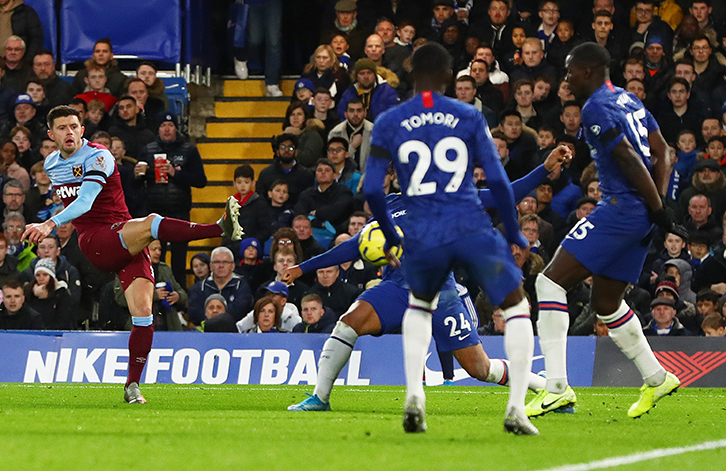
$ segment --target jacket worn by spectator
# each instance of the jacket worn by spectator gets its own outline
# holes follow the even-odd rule
[[[323,305],[330,308],[336,315],[335,319],[336,321],[347,311],[350,306],[361,293],[363,290],[337,279],[330,287],[324,287],[318,282],[309,289],[307,294],[313,293],[319,295],[323,301]]]
[[[72,85],[54,74],[46,80],[41,80],[45,90],[46,97],[48,100],[48,106],[52,108],[61,104],[67,104],[73,99],[74,95]]]
[[[119,118],[116,119],[116,124],[110,128],[108,132],[112,136],[119,137],[124,143],[126,151],[126,155],[139,159],[144,147],[148,144],[154,141],[154,135],[147,127],[142,113],[138,113],[136,125],[132,126]],[[153,175],[153,171],[150,167],[151,175]]]
[[[76,330],[76,320],[75,311],[73,307],[70,293],[64,281],[57,280],[56,283],[56,291],[46,298],[38,298],[32,294],[32,285],[27,285],[24,306],[41,314],[45,330]]]
[[[306,189],[314,185],[315,178],[313,172],[297,162],[287,173],[277,157],[273,163],[261,171],[257,182],[256,191],[267,200],[269,191],[276,180],[283,180],[288,184],[289,200],[290,205],[296,204],[301,193]]]
[[[322,193],[317,185],[302,192],[295,207],[295,214],[309,215],[312,211],[316,211],[315,218],[311,221],[313,227],[324,228],[324,222],[328,221],[335,226],[345,223],[353,211],[353,194],[350,189],[343,184],[334,182]]]
[[[41,330],[45,329],[42,317],[37,311],[24,304],[19,311],[14,314],[9,314],[4,304],[0,304],[0,330]]]
[[[690,288],[696,293],[703,289],[711,288],[713,284],[726,283],[726,245],[720,240],[712,249],[713,254],[707,257],[698,267],[695,271],[693,280]]]
[[[107,79],[106,88],[108,88],[111,94],[117,97],[121,96],[125,87],[128,77],[122,73],[117,60],[112,59],[105,69]],[[96,64],[92,57],[84,62],[85,68],[79,71],[75,76],[72,83],[75,95],[83,93],[86,87],[85,79],[88,75],[88,68]]]
[[[205,318],[204,303],[209,296],[213,294],[220,294],[227,300],[227,310],[237,322],[252,308],[253,299],[251,291],[247,282],[240,276],[233,273],[229,282],[220,290],[211,276],[194,284],[189,291],[189,303],[188,312],[189,320],[198,326]]]
[[[334,313],[330,307],[324,307],[324,313],[317,323],[309,325],[303,321],[294,326],[292,330],[293,333],[331,333],[333,330],[339,316]]]
[[[78,269],[74,266],[62,255],[59,255],[56,261],[56,279],[59,281],[64,281],[67,285],[71,296],[73,309],[76,309],[80,305],[82,291],[82,287],[80,275]],[[35,278],[34,271],[36,265],[40,259],[35,257],[30,263],[29,267],[22,271],[19,279],[23,282],[32,282]]]
[[[673,323],[669,332],[663,336],[671,337],[684,336],[693,336],[694,334],[685,328],[682,324],[677,317],[673,319]],[[659,336],[655,322],[655,320],[651,320],[643,329],[644,336]]]
[[[366,119],[361,124],[360,129],[354,129],[350,123],[346,120],[335,126],[330,132],[328,136],[328,140],[337,137],[343,138],[351,143],[353,136],[360,133],[363,137],[360,145],[357,149],[349,144],[350,159],[357,163],[358,167],[361,171],[365,171],[365,164],[366,160],[370,154],[371,140],[371,135],[373,128],[373,123]]]
[[[398,99],[396,91],[387,83],[384,82],[376,84],[370,92],[370,99],[366,119],[373,122],[378,115],[394,106],[398,103]],[[362,95],[357,83],[350,86],[343,94],[340,100],[337,110],[339,116],[344,116],[347,109],[347,105],[350,100],[354,98]]]
[[[147,162],[149,166],[146,174],[147,184],[147,208],[149,212],[156,212],[162,215],[168,215],[183,212],[190,212],[192,203],[192,196],[191,187],[202,188],[208,184],[201,157],[196,146],[187,142],[183,136],[178,133],[176,139],[170,142],[166,142],[157,137],[143,148],[139,160]],[[156,183],[154,154],[166,154],[166,158],[175,168],[175,175],[168,175],[168,183]]]

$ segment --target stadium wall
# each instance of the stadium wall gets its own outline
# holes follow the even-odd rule
[[[194,384],[315,384],[317,377],[317,361],[327,335],[307,334],[266,335],[254,334],[211,334],[158,332],[141,381],[147,383]],[[126,377],[128,333],[110,332],[7,333],[0,333],[0,382],[49,383],[123,383]],[[666,367],[681,377],[685,386],[712,387],[726,387],[726,339],[697,338],[665,339],[650,339],[657,356]],[[571,384],[576,387],[599,386],[640,386],[642,382],[635,368],[608,338],[570,337],[568,344],[568,371]],[[336,385],[404,385],[401,338],[394,335],[381,337],[362,337],[357,343],[348,366],[342,371]],[[426,366],[427,385],[438,385],[444,382],[433,342]],[[503,337],[482,337],[483,346],[491,358],[504,358]],[[456,364],[455,379],[457,385],[475,386],[483,384],[470,377]],[[544,371],[544,362],[537,343],[533,368],[535,372]]]

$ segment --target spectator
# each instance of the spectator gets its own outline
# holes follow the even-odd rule
[[[101,38],[96,41],[94,47],[92,57],[84,62],[85,68],[80,70],[75,76],[73,80],[72,85],[76,94],[84,93],[85,85],[85,80],[91,67],[94,66],[100,66],[104,68],[107,79],[107,87],[112,95],[116,97],[121,97],[127,78],[121,71],[116,60],[113,57],[113,50],[110,38]]]
[[[256,186],[256,191],[264,197],[268,198],[268,192],[271,188],[273,182],[280,180],[286,182],[288,186],[289,200],[289,204],[293,206],[295,205],[301,192],[314,184],[314,175],[310,170],[303,166],[298,164],[297,158],[298,136],[293,134],[282,134],[272,138],[272,144],[275,155],[274,162],[261,171]]]
[[[141,114],[135,99],[127,94],[119,98],[117,105],[118,118],[115,125],[109,129],[109,135],[121,138],[124,142],[127,154],[140,160],[143,152],[144,146],[154,141],[154,134],[147,128],[143,114]],[[170,119],[164,118],[165,121],[174,120],[174,116]]]
[[[322,253],[325,251],[313,236],[312,221],[305,215],[297,215],[293,221],[293,228],[299,241],[303,257],[300,262],[308,260],[313,257]]]
[[[710,43],[715,44],[717,43],[718,34],[716,30],[717,28],[714,20],[711,15],[713,9],[710,0],[696,0],[691,3],[691,7],[689,9],[689,13],[697,20],[699,28],[708,39]]]
[[[282,58],[281,45],[281,22],[283,6],[281,0],[262,0],[249,3],[248,21],[247,25],[248,41],[246,48],[234,50],[235,71],[239,78],[245,80],[248,75],[247,61],[248,57],[259,63],[264,63],[264,70],[266,89],[266,96],[271,97],[281,97],[282,93],[278,85],[280,78],[280,71]],[[262,59],[263,41],[265,54],[264,62]]]
[[[699,152],[696,146],[696,138],[695,133],[686,129],[677,134],[676,151],[676,162],[674,163],[669,182],[668,197],[673,200],[677,199],[683,189],[689,187],[693,176],[693,168],[697,162]]]
[[[647,99],[647,94],[645,90],[645,86],[643,80],[638,78],[631,78],[627,83],[624,88],[628,92],[633,93],[641,102],[645,103]]]
[[[643,329],[645,336],[692,336],[694,334],[684,328],[680,321],[676,318],[675,301],[668,297],[662,296],[654,299],[651,304],[651,314],[653,318]]]
[[[373,127],[373,123],[366,119],[366,112],[364,104],[360,98],[356,97],[348,101],[344,115],[345,120],[333,128],[328,135],[328,139],[339,138],[344,138],[348,143],[348,150],[351,159],[361,171],[365,171],[365,163],[370,153],[371,134]]]
[[[381,113],[394,106],[399,102],[395,91],[391,86],[384,82],[379,82],[375,63],[367,58],[357,60],[352,75],[354,82],[343,94],[338,106],[338,115],[344,115],[347,108],[347,104],[352,98],[357,97],[361,99],[366,109],[366,118],[372,122]]]
[[[513,180],[520,178],[530,171],[533,167],[533,159],[537,149],[536,139],[533,134],[527,131],[523,131],[523,127],[521,115],[515,110],[505,110],[500,116],[500,129],[504,134],[509,152],[510,159],[520,168],[522,173],[516,175],[507,173],[512,181]]]
[[[367,58],[373,61],[376,66],[376,72],[378,76],[382,78],[384,82],[389,84],[394,89],[398,87],[399,83],[399,77],[392,71],[383,66],[383,55],[385,52],[385,46],[382,38],[377,34],[372,34],[366,39],[364,52],[366,57]]]
[[[380,279],[380,268],[360,258],[343,263],[339,266],[340,272],[339,278],[344,282],[356,287],[361,290],[365,290],[369,282],[375,279]],[[334,241],[334,245],[336,246],[352,237],[347,233],[342,233],[337,236]]]
[[[515,82],[521,79],[527,79],[531,80],[536,76],[547,76],[554,80],[557,75],[556,71],[552,65],[544,61],[544,53],[541,41],[536,38],[526,38],[522,47],[522,52],[523,62],[520,66],[515,66],[509,74],[510,81]]]
[[[157,213],[163,216],[189,220],[192,203],[192,187],[204,188],[208,182],[197,146],[188,142],[184,136],[177,132],[177,117],[171,113],[166,113],[163,118],[156,138],[145,146],[141,152],[139,160],[147,163],[146,179],[147,191],[147,208],[149,212]],[[175,242],[170,244],[172,256],[172,270],[176,279],[182,287],[186,287],[186,257],[188,242]],[[129,100],[122,98],[119,105],[137,106]],[[230,306],[231,314],[235,314]]]
[[[504,96],[502,91],[490,81],[489,66],[483,59],[475,59],[470,66],[471,75],[474,79],[476,83],[477,96],[481,99],[483,105],[489,108],[498,116],[504,108]]]
[[[661,271],[661,280],[668,276],[675,278],[675,283],[678,288],[679,298],[696,305],[696,296],[691,286],[693,270],[690,264],[686,261],[678,258],[674,258],[665,262]]]
[[[701,262],[695,264],[697,268],[694,273],[693,290],[697,292],[706,288],[711,289],[722,295],[726,293],[726,234],[712,247],[713,255],[707,257]],[[694,235],[700,237],[701,233],[689,234],[689,250],[691,250]],[[702,250],[708,254],[708,247],[703,240],[705,246]],[[726,223],[722,226],[726,229]]]
[[[32,214],[38,214],[38,212],[52,206],[52,193],[50,180],[43,168],[43,162],[37,162],[32,166],[30,174],[35,184],[33,187],[28,190],[25,194],[26,199],[25,203],[28,207],[28,211]]]
[[[488,16],[485,20],[481,37],[484,41],[492,46],[495,57],[502,57],[508,51],[513,50],[513,44],[511,38],[511,25],[509,24],[510,6],[508,2],[504,0],[492,0],[489,5],[488,10]]]
[[[88,141],[102,146],[109,150],[112,146],[112,138],[108,132],[102,131],[96,131],[91,137]]]
[[[703,320],[701,326],[703,330],[706,337],[722,337],[726,336],[726,320],[721,314],[716,313],[706,316]]]
[[[272,222],[270,228],[273,233],[282,227],[291,227],[294,214],[293,207],[289,202],[289,195],[288,184],[282,180],[277,180],[272,183],[271,188],[268,192],[268,197],[270,201],[270,214]]]
[[[313,167],[315,163],[324,153],[324,142],[321,133],[324,125],[321,121],[314,119],[308,119],[308,109],[306,105],[299,101],[294,101],[288,106],[282,128],[284,134],[292,134],[298,136],[297,152],[297,159],[299,163],[309,168]]]
[[[100,301],[101,290],[104,286],[113,281],[115,277],[111,274],[100,271],[90,263],[85,255],[81,252],[78,241],[78,234],[75,230],[74,225],[70,222],[59,226],[55,229],[61,249],[60,254],[69,264],[77,269],[80,277],[81,285],[81,293],[79,311],[76,315],[76,319],[80,324],[91,319],[94,308],[96,308]]]
[[[26,226],[25,220],[22,213],[17,211],[3,211],[4,215],[4,219],[2,225],[4,237],[6,238],[7,244],[8,254],[16,257],[21,262],[21,256],[24,256],[22,268],[17,268],[20,270],[29,267],[29,259],[36,258],[31,250],[23,244],[21,238]],[[4,193],[4,201],[6,197]]]
[[[658,116],[658,121],[664,136],[675,136],[685,129],[694,130],[700,129],[704,116],[701,111],[694,106],[689,106],[690,90],[690,85],[685,79],[676,77],[670,83],[668,90],[668,97],[670,104]]]
[[[0,171],[20,183],[23,192],[29,191],[30,186],[30,178],[28,172],[17,163],[18,150],[17,145],[12,141],[5,139],[0,139],[0,157],[2,158],[2,162],[0,162]]]
[[[556,33],[559,28],[560,13],[559,9],[559,5],[557,1],[543,1],[545,2],[540,2],[539,17],[542,21],[537,30],[537,38],[541,41],[543,50],[547,53],[556,37]]]
[[[271,296],[266,296],[259,299],[254,305],[253,318],[254,323],[251,330],[246,331],[246,333],[272,333],[287,332],[281,328],[282,321],[281,317],[282,313],[282,309],[279,303]]]
[[[711,254],[709,248],[711,241],[708,235],[700,232],[694,232],[689,235],[687,244],[689,253],[691,257],[690,263],[696,270]]]
[[[714,219],[721,220],[726,209],[726,179],[720,171],[718,162],[708,159],[697,163],[693,167],[693,175],[691,179],[691,186],[680,193],[678,198],[679,210],[683,218],[688,214],[688,207],[691,197],[697,194],[702,194],[708,197],[713,208]]]
[[[192,256],[190,263],[190,267],[193,273],[195,283],[205,279],[210,276],[210,257],[208,254],[200,252]]]
[[[42,317],[38,312],[25,305],[25,297],[23,287],[18,281],[10,281],[2,286],[3,296],[3,301],[0,307],[0,330],[42,330],[45,328]]]
[[[88,115],[88,104],[83,100],[75,97],[67,104],[80,112],[82,116],[82,122],[85,128],[84,132],[83,137],[90,141],[92,136],[98,130],[96,125],[87,119]]]
[[[349,46],[348,52],[352,60],[355,61],[363,55],[364,44],[368,34],[368,30],[357,22],[357,10],[356,1],[352,0],[339,0],[335,5],[336,18],[334,24],[324,30],[319,42],[322,44],[328,44],[338,35],[343,32],[346,36],[346,41]]]
[[[296,325],[302,321],[301,317],[297,308],[294,304],[286,302],[289,294],[287,286],[283,283],[279,281],[272,281],[264,287],[266,293],[261,300],[270,297],[279,304],[282,310],[280,316],[280,327],[282,331],[291,332]],[[250,311],[243,319],[236,323],[237,330],[241,333],[253,331],[255,322],[254,317],[254,311]]]
[[[294,86],[294,91],[291,103],[297,101],[301,102],[306,105],[305,111],[309,111],[312,107],[311,101],[313,94],[314,86],[312,81],[306,78],[302,78],[297,80]]]
[[[495,129],[492,133],[492,139],[495,145],[502,164],[510,180],[515,180],[519,177],[524,175],[527,173],[524,167],[510,158],[509,153],[507,136],[499,129]],[[483,188],[486,188],[486,176],[481,184]]]
[[[551,224],[556,233],[560,231],[565,225],[565,219],[553,210],[551,205],[554,195],[553,184],[552,180],[546,179],[536,187],[536,193],[538,205],[537,212],[538,217]]]
[[[353,194],[349,188],[335,180],[336,166],[328,159],[319,159],[316,168],[316,176],[317,186],[309,188],[302,192],[295,208],[295,214],[311,217],[313,227],[324,228],[327,221],[335,227],[344,223],[353,211]]]
[[[340,123],[340,119],[335,110],[331,108],[335,105],[334,104],[329,89],[321,88],[315,89],[312,102],[313,106],[313,117],[323,123],[324,129],[322,136],[323,142],[333,127]]]
[[[694,61],[694,70],[697,75],[693,85],[701,90],[712,91],[724,84],[724,73],[726,73],[726,67],[720,63],[712,52],[711,46],[707,37],[703,36],[698,36],[691,44],[690,50]]]
[[[124,141],[118,137],[112,137],[111,142],[110,151],[114,156],[121,179],[126,205],[132,217],[136,218],[145,216],[147,214],[146,207],[146,185],[144,180],[146,163],[138,165],[139,161],[132,157],[127,156]]]
[[[35,104],[29,95],[24,93],[17,96],[13,109],[13,116],[5,124],[0,132],[0,136],[9,137],[11,130],[18,126],[22,126],[26,128],[30,131],[32,136],[31,140],[33,144],[42,141],[47,135],[47,127],[42,117],[38,116]]]
[[[13,143],[15,143],[18,153],[16,157],[16,160],[19,165],[29,173],[31,168],[39,160],[35,157],[40,154],[34,154],[31,149],[31,143],[32,135],[30,131],[23,126],[17,126],[11,130],[9,136]]]
[[[399,21],[396,29],[392,45],[386,41],[387,34],[380,29],[387,28],[386,23],[391,23],[384,19],[379,24],[375,31],[384,39],[386,49],[383,60],[384,66],[397,74],[400,78],[403,71],[403,65],[405,60],[410,57],[413,51],[413,46],[412,42],[416,33],[416,27],[413,21],[405,19]]]
[[[238,251],[239,255],[239,261],[233,272],[245,278],[249,285],[252,292],[256,292],[262,283],[268,275],[262,260],[262,248],[259,241],[253,237],[248,237],[240,242]]]
[[[8,280],[16,280],[19,275],[19,271],[17,270],[18,262],[17,258],[8,254],[8,243],[3,233],[0,233],[0,285],[4,285]]]
[[[500,335],[504,335],[506,327],[506,323],[503,316],[501,309],[496,309],[492,315],[491,321],[478,329],[479,335],[492,336]]]
[[[233,184],[236,191],[234,195],[240,205],[239,223],[244,229],[245,235],[263,241],[267,240],[272,235],[271,230],[272,221],[270,207],[266,200],[254,191],[254,187],[255,181],[253,168],[248,165],[237,166],[234,172],[234,177]],[[233,251],[242,254],[238,251],[239,243],[233,243],[230,241],[225,241],[225,245],[229,246]]]
[[[573,227],[583,218],[588,216],[594,209],[598,202],[594,199],[590,197],[581,197],[576,202],[576,209],[569,213],[568,212],[565,225],[561,231],[556,237],[556,239],[562,240],[566,234],[568,234]],[[553,208],[556,201],[557,201],[557,193],[553,199]],[[561,216],[563,214],[558,212]]]
[[[512,72],[523,64],[522,49],[525,40],[527,36],[523,27],[519,26],[514,26],[511,30],[511,34],[513,46],[513,49],[507,52],[502,59],[502,64],[508,75],[512,73]]]
[[[717,312],[720,298],[720,294],[713,290],[704,288],[699,291],[696,297],[696,304],[699,315],[703,318],[709,315]]]
[[[147,92],[149,97],[158,99],[162,101],[164,105],[164,110],[168,110],[169,106],[169,99],[165,91],[165,84],[162,79],[157,77],[157,69],[155,64],[150,61],[142,61],[136,71],[136,77],[140,78],[147,86]]]
[[[631,30],[630,40],[631,44],[635,42],[646,42],[648,36],[653,35],[663,39],[664,50],[667,56],[672,57],[673,53],[673,30],[668,23],[662,20],[660,16],[655,15],[655,0],[636,0],[635,7],[636,24]]]
[[[340,32],[336,32],[332,37],[329,44],[335,53],[336,55],[336,60],[341,68],[344,72],[349,72],[351,58],[347,52],[349,49],[348,38],[347,34]]]
[[[721,224],[716,219],[712,212],[713,212],[709,198],[701,194],[696,194],[690,198],[688,206],[688,215],[683,222],[686,229],[690,232],[700,231],[707,234],[712,244],[720,239],[722,234]]]
[[[273,262],[274,276],[261,284],[257,291],[256,295],[257,299],[266,295],[266,287],[272,282],[281,281],[282,275],[286,269],[295,265],[297,261],[302,261],[292,249],[288,248],[282,248],[271,255]],[[292,284],[288,285],[288,294],[287,301],[299,308],[301,299],[309,289],[308,285],[298,279]]]
[[[26,87],[24,93],[28,94],[34,102],[40,116],[46,116],[50,108],[48,99],[47,99],[44,87],[40,80],[33,77],[31,77],[26,84]]]
[[[335,52],[332,47],[326,44],[319,45],[313,55],[314,60],[305,66],[301,78],[306,79],[311,81],[312,86],[310,91],[320,88],[328,89],[337,106],[343,92],[349,87],[350,80],[346,70],[340,67],[339,61],[337,60]]]
[[[350,217],[348,225],[347,232],[350,237],[355,237],[365,225],[368,219],[365,213],[361,211],[356,211]]]
[[[433,3],[432,13],[427,20],[426,28],[422,30],[420,36],[426,37],[430,41],[438,41],[444,33],[446,20],[456,21],[457,19],[454,13],[453,2],[449,2],[448,0],[435,0]]]
[[[88,103],[93,100],[98,100],[104,103],[106,112],[110,112],[117,101],[116,97],[110,94],[110,90],[106,87],[107,79],[104,67],[97,65],[91,65],[88,70],[85,80],[86,86],[83,93],[75,96],[81,98]]]
[[[513,90],[514,104],[516,105],[516,109],[522,117],[523,124],[535,130],[539,129],[541,125],[541,119],[538,115],[533,105],[534,83],[528,79],[519,79],[513,85]]]
[[[41,314],[45,328],[51,330],[72,330],[76,329],[76,323],[71,296],[65,281],[55,279],[55,262],[49,258],[42,258],[35,264],[33,280],[25,285],[25,302],[27,306]]]
[[[316,294],[312,293],[302,297],[302,321],[293,328],[293,332],[298,333],[331,333],[337,321],[337,316],[330,308],[323,306],[323,300]]]
[[[20,279],[25,282],[32,282],[35,268],[40,259],[49,258],[54,262],[54,275],[57,280],[65,282],[71,297],[72,307],[75,311],[80,304],[81,300],[82,289],[79,271],[61,254],[60,243],[56,235],[50,235],[38,241],[37,250],[38,258],[31,261],[30,266],[21,272]]]
[[[549,46],[547,53],[546,59],[555,69],[558,78],[564,77],[565,69],[565,60],[572,50],[579,42],[578,38],[575,35],[574,23],[568,19],[562,19],[559,23],[555,32],[556,34]]]
[[[663,243],[664,248],[652,256],[650,256],[651,260],[646,260],[644,267],[649,269],[644,269],[644,274],[648,274],[650,278],[649,284],[653,284],[656,281],[658,274],[666,261],[673,259],[681,259],[690,263],[690,256],[686,248],[686,241],[680,235],[670,232],[668,232]]]
[[[540,234],[539,227],[539,222],[540,220],[536,214],[526,214],[519,218],[520,229],[529,243],[529,251],[538,255],[542,258],[544,263],[547,264],[550,259],[550,255],[539,239]]]
[[[201,324],[200,329],[204,332],[216,332],[237,333],[235,321],[227,311],[227,304],[225,298],[218,294],[211,294],[205,301],[204,307],[205,311],[205,319]]]
[[[726,155],[726,138],[719,136],[713,137],[707,142],[706,151],[706,158],[711,159],[717,161],[720,165],[723,172],[723,168],[726,163],[724,159]]]
[[[700,325],[702,318],[694,304],[680,298],[679,293],[678,286],[675,278],[671,276],[665,276],[661,282],[659,282],[655,291],[655,297],[665,296],[672,298],[675,302],[676,316],[681,322],[685,328],[695,333],[700,331]]]
[[[204,303],[210,294],[221,294],[227,301],[228,311],[236,321],[240,320],[252,305],[252,295],[248,283],[240,276],[234,273],[234,257],[231,251],[225,247],[217,247],[212,252],[210,265],[212,274],[207,278],[196,283],[189,289],[189,303],[188,316],[190,322],[199,325],[204,318]]]
[[[68,104],[74,96],[71,84],[60,78],[56,75],[54,59],[51,51],[44,49],[40,49],[33,57],[33,72],[44,87],[49,109],[60,104]]]
[[[154,316],[154,331],[180,331],[182,328],[178,311],[186,311],[188,300],[187,294],[183,288],[174,278],[171,268],[164,262],[161,259],[162,250],[160,241],[154,240],[148,246],[150,256],[156,285],[153,308]]]
[[[470,104],[474,106],[483,113],[488,125],[490,129],[497,126],[498,120],[496,115],[493,110],[483,104],[481,100],[477,95],[476,81],[469,75],[462,75],[457,78],[455,84],[455,90],[456,98],[460,101]]]
[[[708,143],[714,137],[722,137],[726,136],[726,130],[724,130],[721,118],[715,117],[708,117],[703,120],[701,128],[701,136],[704,143]]]
[[[26,81],[32,77],[32,70],[25,59],[26,45],[25,41],[16,35],[11,35],[4,41],[5,49],[5,65],[4,67],[5,73],[2,79],[2,86],[6,87],[15,93],[24,93]]]
[[[335,173],[334,177],[337,182],[344,185],[351,190],[353,194],[357,193],[358,186],[361,178],[361,174],[357,169],[356,164],[349,158],[350,154],[348,150],[348,142],[345,138],[339,137],[329,139],[327,153],[328,157],[335,166]]]
[[[4,43],[10,35],[18,36],[23,40],[27,47],[29,57],[33,57],[43,46],[44,40],[44,34],[41,22],[37,13],[32,7],[23,3],[22,1],[5,0],[0,3],[0,20],[4,26],[0,39],[0,43]],[[7,50],[5,47],[0,50],[0,56],[6,56]]]
[[[148,92],[148,88],[145,82],[141,78],[133,77],[128,80],[127,89],[127,94],[135,98],[138,106],[144,114],[146,123],[150,130],[155,131],[158,124],[158,120],[161,115],[167,108],[162,99],[150,96]]]
[[[649,35],[645,44],[645,64],[646,72],[645,76],[646,84],[646,88],[651,96],[659,96],[667,85],[667,80],[669,76],[671,62],[669,57],[665,55],[662,39],[653,35]]]
[[[314,293],[321,297],[325,306],[330,308],[335,314],[336,321],[344,314],[362,291],[356,287],[340,280],[339,277],[340,271],[338,265],[330,267],[324,268],[317,270],[317,282],[309,289],[308,293]]]

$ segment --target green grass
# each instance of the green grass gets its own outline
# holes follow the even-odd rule
[[[122,386],[57,384],[51,385],[0,384],[0,470],[202,470],[229,469],[252,470],[536,470],[670,447],[692,445],[726,438],[726,391],[722,389],[684,389],[664,400],[649,414],[638,420],[629,419],[625,412],[637,396],[636,388],[579,388],[577,414],[550,414],[534,421],[542,435],[538,437],[515,437],[502,432],[502,420],[507,397],[505,388],[427,387],[428,432],[418,435],[405,435],[401,426],[403,387],[337,387],[332,396],[332,413],[290,413],[285,407],[302,399],[311,386],[200,386],[142,385],[147,405],[129,405],[122,402]],[[616,469],[700,470],[726,469],[726,448],[656,459]]]

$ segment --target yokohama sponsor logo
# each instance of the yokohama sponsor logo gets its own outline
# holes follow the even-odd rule
[[[666,370],[676,375],[681,381],[681,387],[685,387],[696,381],[720,366],[726,363],[726,352],[720,351],[700,351],[690,356],[681,351],[655,351],[654,354]]]

